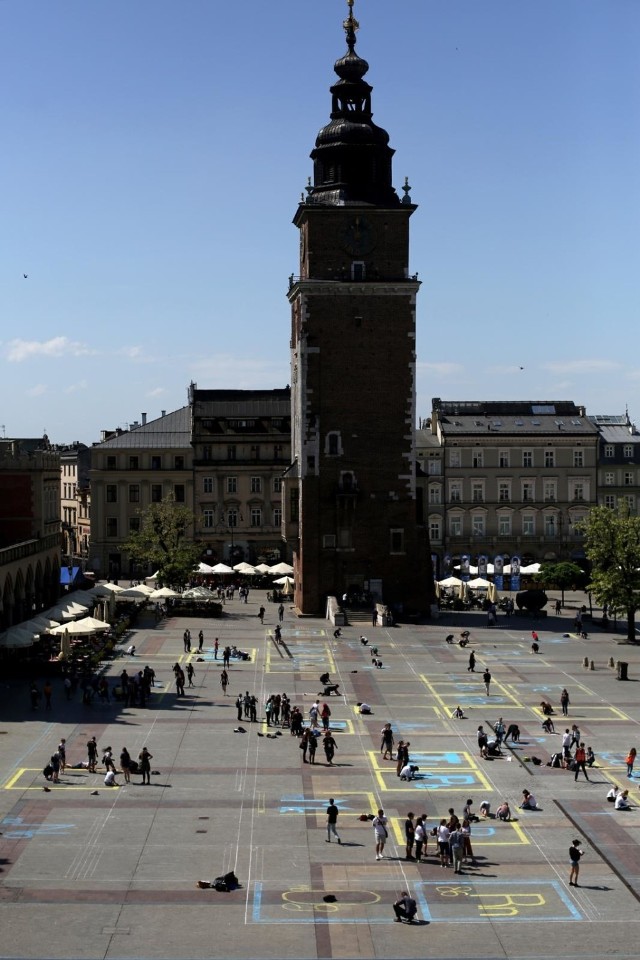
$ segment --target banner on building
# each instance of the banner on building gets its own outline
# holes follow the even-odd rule
[[[502,555],[496,555],[494,558],[494,583],[497,590],[503,590],[504,586],[504,578],[503,574],[504,566],[504,559]]]
[[[521,558],[517,556],[511,556],[511,567],[510,588],[512,591],[516,591],[520,590],[521,582]]]
[[[486,579],[487,576],[488,558],[486,555],[480,555],[478,558],[478,577]]]
[[[470,555],[466,554],[463,554],[460,559],[460,576],[461,580],[467,582],[470,578]]]

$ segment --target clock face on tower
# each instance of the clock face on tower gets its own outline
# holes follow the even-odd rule
[[[348,223],[344,229],[342,239],[342,244],[345,250],[352,256],[363,256],[369,253],[373,249],[374,243],[374,238],[372,229],[368,221],[363,216],[356,216]]]

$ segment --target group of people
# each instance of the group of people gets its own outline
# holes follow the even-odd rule
[[[122,774],[125,783],[131,783],[131,774],[140,774],[142,778],[141,785],[150,784],[152,754],[145,745],[140,752],[137,761],[132,758],[127,748],[123,747],[119,756],[120,770],[117,771],[112,747],[108,744],[102,752],[101,764],[104,769],[104,785],[110,787],[116,787],[120,785],[117,780],[118,773]],[[53,783],[60,783],[60,775],[64,773],[67,766],[66,739],[62,737],[57,749],[43,769],[43,774],[46,780]],[[97,773],[100,753],[96,737],[92,735],[86,743],[87,759],[74,764],[72,769],[85,769],[92,774]]]

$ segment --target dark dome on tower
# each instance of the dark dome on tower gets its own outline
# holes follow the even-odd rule
[[[314,162],[313,186],[310,191],[309,199],[313,202],[341,205],[355,203],[383,206],[398,206],[400,201],[392,185],[392,157],[394,152],[389,146],[389,137],[386,131],[374,123],[371,105],[372,87],[363,79],[369,68],[368,62],[355,54],[356,32],[359,26],[353,15],[353,0],[348,0],[350,9],[348,18],[344,21],[348,50],[333,66],[339,80],[331,87],[332,105],[330,122],[319,131],[311,157]]]

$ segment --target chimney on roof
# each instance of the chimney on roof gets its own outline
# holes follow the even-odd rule
[[[142,412],[141,415],[142,426],[146,425],[147,421],[147,414],[146,412]]]
[[[165,417],[166,415],[166,410],[161,410],[161,417]]]

